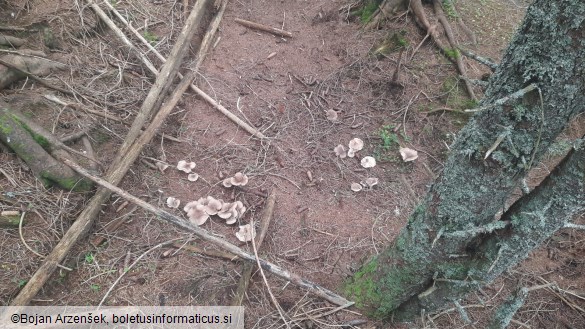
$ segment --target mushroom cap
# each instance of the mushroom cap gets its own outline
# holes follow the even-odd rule
[[[201,205],[202,204],[198,204],[188,210],[187,215],[192,223],[199,226],[204,224],[207,220],[209,217],[205,210],[205,206]]]
[[[244,174],[240,172],[238,172],[231,178],[230,179],[230,183],[235,186],[245,186],[248,182],[248,177]]]
[[[222,209],[223,203],[222,201],[216,199],[211,196],[208,196],[203,204],[205,208],[205,212],[209,215],[216,215]]]
[[[195,173],[190,173],[188,176],[188,180],[192,182],[194,182],[198,180],[199,176],[199,174]]]
[[[376,159],[370,156],[365,156],[367,157],[362,158],[361,163],[362,167],[366,168],[370,168],[375,166],[376,164]]]
[[[408,148],[402,148],[402,146],[399,150],[399,151],[404,162],[407,162],[416,160],[418,157],[418,152],[415,150]]]
[[[176,198],[172,197],[168,197],[166,201],[167,207],[172,208],[178,208],[180,204],[180,200]]]
[[[256,233],[255,229],[249,224],[239,226],[239,231],[235,233],[238,240],[242,242],[246,242],[250,241],[255,238],[256,234]]]
[[[227,188],[228,188],[232,187],[231,178],[226,178],[222,181],[222,185]]]
[[[352,183],[351,186],[351,190],[355,192],[358,192],[362,190],[362,185],[358,183]]]
[[[196,205],[201,204],[197,201],[192,201],[188,203],[184,206],[183,210],[186,212],[188,212],[192,207],[193,209]]]
[[[350,148],[347,153],[347,156],[351,158],[353,158],[355,155],[356,150],[355,152],[355,150]]]
[[[378,178],[373,177],[369,177],[364,181],[365,185],[366,185],[370,188],[378,184]]]
[[[232,216],[234,211],[236,211],[236,215],[237,217],[237,213],[236,209],[237,205],[234,201],[233,203],[225,203],[223,204],[221,209],[220,210],[217,214],[220,218],[224,219],[228,219]]]
[[[349,148],[355,151],[358,151],[363,149],[364,143],[361,139],[357,138],[353,138],[349,143]]]
[[[158,169],[162,172],[164,172],[169,166],[168,164],[161,162],[156,162],[155,164]]]
[[[241,217],[246,210],[246,208],[241,201],[236,201],[236,208],[235,208],[238,212]]]
[[[191,173],[191,170],[195,168],[196,164],[193,162],[188,162],[184,160],[180,160],[177,165],[177,169],[182,171],[186,173]]]
[[[226,225],[231,225],[237,222],[239,215],[237,211],[235,210],[233,210],[230,217],[226,219]]]
[[[345,147],[343,145],[339,144],[334,149],[334,151],[337,157],[341,158],[345,158],[346,156]]]
[[[338,115],[337,111],[333,110],[334,109],[330,109],[326,111],[326,118],[330,121],[337,121],[338,119]]]

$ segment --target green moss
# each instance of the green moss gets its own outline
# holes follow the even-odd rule
[[[369,22],[372,18],[373,13],[378,9],[378,7],[382,1],[383,0],[366,0],[362,6],[358,9],[352,12],[351,15],[359,17],[360,21],[365,24],[365,23]]]
[[[57,177],[51,175],[47,172],[40,172],[39,177],[45,186],[51,186],[55,185],[67,190],[76,191],[88,191],[92,189],[93,185],[91,181],[84,179],[80,179],[77,177],[71,177],[67,178]]]

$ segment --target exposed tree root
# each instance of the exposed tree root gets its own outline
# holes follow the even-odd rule
[[[369,22],[365,25],[365,29],[377,29],[382,21],[383,20],[392,16],[399,11],[407,8],[407,2],[404,0],[384,0],[378,7],[378,9],[373,13]]]
[[[437,18],[442,25],[444,29],[452,51],[455,51],[455,62],[458,69],[461,75],[465,77],[467,76],[465,67],[463,63],[461,55],[458,52],[458,45],[456,41],[451,27],[445,15],[439,0],[433,0],[434,8]],[[468,93],[471,99],[477,101],[474,91],[472,86],[467,79],[463,79],[464,83]]]

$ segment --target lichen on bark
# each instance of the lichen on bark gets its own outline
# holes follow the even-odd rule
[[[509,209],[501,218],[513,225],[493,224],[498,220],[497,215],[513,190],[574,116],[584,111],[585,97],[584,38],[585,2],[574,0],[537,0],[529,7],[524,21],[510,45],[489,84],[484,98],[479,105],[487,108],[475,115],[459,134],[441,175],[431,187],[419,210],[415,211],[393,244],[377,256],[375,270],[354,279],[346,287],[350,293],[365,282],[375,283],[370,303],[361,302],[369,313],[385,319],[411,320],[420,315],[421,310],[432,311],[443,307],[478,287],[491,281],[504,270],[526,257],[530,251],[561,226],[559,222],[547,223],[548,216],[563,221],[583,207],[583,164],[562,166],[548,181],[555,181],[555,185],[544,185],[554,189],[558,195],[551,195],[543,189],[537,189]],[[526,87],[534,83],[538,88],[502,105],[488,106],[498,100]],[[567,198],[566,207],[557,202],[557,197]],[[574,151],[571,157],[575,159],[583,156],[581,151]]]

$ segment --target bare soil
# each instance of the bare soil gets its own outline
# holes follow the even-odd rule
[[[232,112],[270,138],[262,141],[252,137],[196,95],[187,92],[160,132],[183,140],[179,143],[158,137],[147,147],[119,187],[163,208],[169,195],[183,201],[175,213],[184,217],[183,204],[209,195],[228,201],[241,200],[248,209],[239,224],[259,221],[265,199],[251,192],[276,193],[277,204],[269,232],[259,252],[260,256],[329,289],[343,294],[343,284],[368,257],[379,252],[392,241],[443,166],[449,145],[469,117],[449,111],[424,112],[445,108],[463,110],[469,103],[453,65],[427,40],[414,52],[425,36],[409,14],[399,15],[375,31],[362,31],[360,21],[348,14],[348,1],[289,1],[243,0],[229,2],[212,50],[206,57],[197,84]],[[50,49],[43,45],[41,33],[15,33],[28,38],[26,48],[46,51],[48,57],[69,64],[71,70],[46,77],[52,82],[93,98],[76,100],[60,93],[59,98],[123,117],[129,124],[152,84],[136,57],[129,55],[109,30],[100,31],[95,15],[80,1],[19,1],[0,2],[1,25],[33,27],[42,22],[53,32],[58,45]],[[584,233],[563,229],[514,270],[460,303],[465,311],[453,309],[424,317],[414,326],[428,328],[483,328],[500,303],[517,288],[556,282],[558,287],[534,291],[514,319],[513,328],[585,328]],[[178,246],[193,245],[214,249],[169,225],[113,196],[105,206],[90,235],[78,243],[64,265],[75,269],[71,272],[59,270],[32,302],[39,305],[97,305],[120,274],[143,253],[159,243],[176,239]],[[7,305],[43,261],[28,250],[22,240],[41,255],[48,255],[83,207],[88,196],[42,187],[14,154],[0,152],[0,210],[24,209],[28,215],[22,234],[13,229],[0,229],[0,305]],[[107,305],[229,305],[237,288],[243,264],[190,252],[185,248],[162,247],[146,254],[105,300]],[[478,44],[473,44],[454,16],[450,18],[459,43],[478,54],[498,61],[528,5],[523,1],[456,1],[459,16],[477,36]],[[98,157],[105,165],[113,158],[128,128],[124,125],[86,112],[68,109],[49,103],[31,116],[60,136],[91,127],[90,137]],[[114,4],[165,56],[169,53],[185,18],[181,2],[139,0]],[[269,275],[269,287],[292,320],[325,313],[334,306]],[[246,328],[276,328],[282,325],[259,273],[255,273],[245,298]],[[367,319],[354,308],[317,319],[296,321],[296,325],[307,328],[339,326],[356,319]],[[399,51],[373,57],[370,49],[397,32],[407,41],[396,84],[391,81],[399,60]],[[56,93],[30,81],[22,81],[0,95],[7,101]],[[213,217],[202,227],[250,251],[252,246],[238,242],[235,235],[238,227]],[[283,38],[237,25],[236,17],[291,31],[293,38]],[[339,144],[346,145],[355,136],[365,141],[365,147],[353,158],[337,158],[332,150]],[[250,179],[246,191],[222,187],[222,179],[243,171]],[[194,183],[174,167],[179,160],[195,161],[199,180]],[[490,71],[474,60],[465,59],[470,78],[480,78]],[[379,178],[379,185],[354,193],[349,186],[371,177]],[[400,159],[398,147],[417,149],[420,158],[407,164]],[[403,328],[407,326],[368,321],[359,328]],[[359,163],[364,156],[375,156],[378,165],[365,170]],[[544,178],[555,153],[532,173]],[[128,220],[117,230],[108,229],[108,224],[124,215]],[[171,165],[164,173],[156,169],[153,158]],[[339,120],[328,120],[327,110],[336,110]],[[90,243],[101,236],[107,241],[96,248]],[[183,65],[186,70],[194,59],[193,51]],[[192,43],[195,47],[204,33],[203,28]],[[559,142],[571,140],[570,130]],[[82,143],[72,145],[82,151]]]

